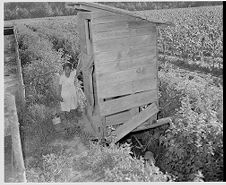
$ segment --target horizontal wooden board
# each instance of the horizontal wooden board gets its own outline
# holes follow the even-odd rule
[[[123,50],[120,48],[116,48],[112,51],[103,52],[95,53],[95,64],[99,63],[103,63],[112,61],[127,60],[133,58],[135,58],[134,59],[139,57],[144,56],[156,57],[156,45],[151,45],[145,46],[143,45],[141,46],[134,45],[129,47],[123,49]]]
[[[109,115],[112,114],[126,110],[136,107],[138,107],[146,104],[151,103],[157,100],[157,94],[158,94],[157,90],[150,90],[152,91],[147,91],[134,94],[115,99],[102,102],[99,103],[100,108],[100,112],[101,116]]]
[[[94,24],[92,24],[93,29],[94,33],[110,31],[122,29],[127,29],[131,28],[135,29],[136,28],[147,27],[151,27],[154,25],[149,22],[143,21],[132,21],[118,20],[120,21],[106,23]]]
[[[116,136],[114,143],[118,141],[130,132],[136,128],[141,124],[151,117],[151,116],[155,114],[159,111],[154,102],[153,104],[148,107],[148,108],[143,111],[142,111],[138,114],[137,114],[130,119],[126,122],[117,128],[112,134]]]
[[[92,20],[95,19],[96,19],[108,16],[113,16],[117,15],[117,14],[107,11],[102,10],[102,11],[91,12]]]
[[[73,9],[74,8],[80,10],[91,11],[89,12],[102,11],[96,8],[91,6],[79,5],[74,5]]]
[[[138,36],[145,35],[149,35],[153,37],[153,39],[154,39],[156,32],[156,27],[152,26],[147,26],[149,27],[143,27],[135,29],[123,29],[111,31],[104,32],[94,33],[93,38],[93,42],[96,42],[101,40],[110,39],[122,38]]]
[[[115,125],[123,123],[128,120],[130,120],[128,119],[132,116],[131,115],[129,111],[126,111],[116,114],[108,116],[106,116],[106,126],[113,125]]]
[[[163,125],[170,124],[171,120],[169,117],[165,117],[167,118],[163,118],[159,120],[155,120],[157,121],[152,124],[146,126],[144,125],[143,124],[138,127],[131,132],[135,132],[148,129],[155,128]]]
[[[114,73],[96,74],[96,79],[98,83],[97,84],[97,88],[102,87],[105,85],[107,85],[117,83],[121,83],[136,80],[142,79],[150,77],[150,78],[154,78],[156,74],[156,68],[151,65],[145,65],[124,71],[121,71]]]
[[[117,21],[119,22],[110,23],[94,24],[92,24],[93,32],[95,33],[102,32],[119,30],[124,29],[128,29],[128,26],[127,21]]]
[[[116,83],[103,86],[100,86],[99,90],[98,88],[98,97],[101,98],[106,98],[120,96],[124,95],[129,94],[135,93],[143,91],[157,89],[157,76],[156,78],[152,77],[152,78],[149,77],[144,79],[139,80],[135,80],[122,83]]]
[[[146,121],[132,131],[133,132],[135,132],[148,129],[150,126],[151,125],[156,122],[157,118],[157,113],[152,116]],[[156,106],[158,107],[157,104]]]
[[[124,50],[124,49],[132,46],[133,47],[134,45],[139,46],[146,46],[155,45],[155,40],[152,36],[148,35],[143,35],[141,36],[128,37],[122,38],[112,39],[104,40],[97,42],[93,44],[94,46],[94,51],[97,52],[109,51],[116,50],[120,50],[118,49]]]
[[[111,73],[126,70],[136,67],[143,66],[141,65],[146,65],[150,64],[151,65],[156,63],[157,62],[157,58],[156,56],[148,55],[149,56],[144,56],[136,58],[131,58],[126,60],[122,60],[107,62],[99,63],[101,62],[96,62],[95,65],[96,72],[97,74],[106,73]]]
[[[113,15],[114,14],[110,14],[105,16],[100,17],[96,17],[92,16],[92,21],[93,25],[98,24],[114,22],[123,21],[132,21],[136,20],[136,19],[130,16],[124,16],[115,14]]]
[[[91,12],[78,12],[77,16],[78,16],[79,19],[92,19],[92,17]]]
[[[111,18],[117,17],[115,18],[120,17],[126,17],[131,19],[132,20],[141,20],[139,19],[138,18],[127,15],[123,15],[114,13],[107,11],[103,11],[105,10],[101,11],[91,12],[92,20],[94,22],[96,21],[94,20],[101,19],[110,19],[105,17],[113,17]]]

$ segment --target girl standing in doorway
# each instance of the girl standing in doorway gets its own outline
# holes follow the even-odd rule
[[[72,65],[69,63],[65,63],[63,66],[63,73],[60,77],[59,86],[59,98],[61,106],[62,115],[62,119],[64,122],[68,122],[70,120],[68,120],[70,113],[70,111],[74,111],[78,108],[78,104],[77,89],[74,83],[76,76],[76,70],[72,70]]]

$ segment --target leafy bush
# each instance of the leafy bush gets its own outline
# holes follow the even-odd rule
[[[34,152],[34,150],[38,149],[41,145],[45,143],[54,131],[54,129],[51,120],[51,113],[49,109],[49,108],[44,105],[36,104],[32,104],[24,109],[24,111],[19,114],[20,128],[20,130],[22,142],[23,151],[25,151],[25,153],[30,153]]]
[[[32,18],[47,17],[51,16],[70,15],[74,15],[78,12],[77,11],[76,9],[66,8],[65,6],[65,2],[13,2],[9,3],[4,4],[4,20],[20,19],[24,18],[29,19],[27,18]]]
[[[73,164],[75,170],[80,170],[84,171],[91,170],[92,178],[97,179],[100,181],[115,182],[143,181],[144,182],[150,181],[154,182],[161,181],[167,181],[167,175],[164,175],[157,167],[153,166],[148,167],[147,165],[146,168],[142,159],[139,160],[131,157],[131,150],[129,145],[125,144],[120,147],[114,144],[112,144],[108,147],[97,146],[96,144],[91,144],[89,151],[76,158]]]
[[[172,66],[165,63],[161,66],[161,70],[159,71],[160,83],[160,112],[159,117],[165,117],[170,116],[173,121],[172,125],[166,131],[167,125],[165,128],[162,126],[143,133],[136,133],[135,135],[146,148],[146,150],[152,151],[154,154],[155,160],[161,171],[168,172],[171,176],[175,177],[177,181],[222,181],[223,177],[223,113],[222,109],[223,105],[223,90],[222,86],[216,86],[213,79],[209,76],[203,77],[197,73],[193,73],[179,69],[173,69]]]
[[[21,58],[23,66],[24,81],[26,88],[26,95],[28,102],[33,103],[39,103],[47,105],[50,105],[50,103],[57,103],[56,98],[56,88],[53,88],[54,81],[54,77],[62,70],[62,65],[64,62],[69,60],[69,56],[63,56],[63,51],[61,50],[55,51],[53,48],[53,44],[46,39],[42,37],[37,33],[22,25],[18,27],[19,29],[19,35],[20,51],[24,57]]]
[[[39,165],[35,165],[34,161],[27,165],[26,171],[28,182],[84,182],[103,181],[107,182],[120,181],[124,182],[135,181],[155,182],[164,181],[169,181],[170,177],[160,172],[158,168],[154,166],[145,166],[144,161],[132,158],[131,156],[130,145],[125,145],[121,146],[111,145],[108,147],[99,145],[99,143],[90,143],[90,148],[78,156],[76,155],[72,156],[71,153],[66,153],[64,149],[61,146],[60,150],[42,155],[42,156],[38,161]]]
[[[221,181],[223,178],[223,124],[221,119],[219,119],[219,110],[223,103],[223,88],[214,86],[211,78],[203,79],[197,76],[195,76],[190,80],[188,75],[179,73],[175,70],[170,69],[164,76],[163,81],[180,94],[181,106],[178,112],[174,116],[172,127],[168,129],[165,135],[161,136],[160,143],[164,145],[166,149],[166,151],[162,159],[161,168],[162,168],[178,177],[178,181],[191,181],[191,175],[201,171],[204,176],[205,181]]]
[[[89,182],[98,181],[116,182],[123,181],[121,182],[136,181],[149,181],[153,182],[162,181],[166,181],[170,179],[168,175],[164,175],[157,167],[153,166],[145,166],[143,160],[134,159],[129,155],[131,154],[130,147],[127,145],[120,146],[112,145],[105,147],[98,144],[100,143],[91,143],[89,150],[84,152],[78,156],[73,156],[69,153],[65,153],[63,149],[60,150],[60,152],[47,154],[42,156],[41,161],[41,166],[37,167],[29,165],[27,167],[27,178],[29,182],[66,182],[91,181]]]
[[[76,66],[78,61],[78,56],[80,52],[79,39],[78,34],[77,21],[77,17],[75,16],[71,16],[67,18],[67,20],[62,21],[61,18],[57,19],[53,21],[47,20],[32,22],[26,25],[28,28],[36,32],[48,41],[52,43],[53,47],[52,48],[57,51],[61,48],[63,52],[63,56],[67,55],[71,55],[70,62],[73,63],[75,67]]]
[[[60,152],[43,155],[41,159],[41,164],[39,167],[35,167],[31,165],[27,167],[26,171],[27,181],[30,182],[69,182],[71,178],[72,178],[74,174],[72,170],[71,164],[72,156],[66,153],[61,149]]]
[[[57,85],[54,80],[57,76],[62,70],[62,64],[67,61],[69,61],[76,66],[78,60],[78,56],[80,52],[78,42],[78,37],[76,29],[76,24],[74,24],[74,19],[71,19],[71,22],[67,23],[63,26],[58,24],[55,22],[46,21],[48,22],[42,21],[32,22],[28,24],[17,25],[19,36],[18,40],[22,64],[23,67],[24,81],[26,88],[27,98],[28,102],[33,103],[39,103],[44,104],[49,106],[51,104],[56,105],[57,101],[56,100]]]
[[[181,117],[176,120],[172,127],[167,131],[166,135],[162,137],[162,142],[167,149],[165,156],[166,157],[164,163],[166,163],[164,169],[168,171],[173,173],[179,177],[179,180],[187,180],[189,174],[194,173],[200,170],[203,172],[206,181],[217,181],[222,179],[223,175],[223,135],[223,130],[222,125],[215,120],[211,120],[209,124],[207,120],[207,115],[201,114],[201,115],[191,109],[190,103],[184,100],[181,109],[178,113]]]

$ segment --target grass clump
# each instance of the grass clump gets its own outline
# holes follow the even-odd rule
[[[75,170],[80,170],[84,172],[87,171],[92,171],[86,178],[97,179],[98,181],[113,182],[132,182],[136,181],[145,182],[154,182],[167,181],[168,177],[161,172],[156,166],[145,166],[143,159],[136,159],[131,156],[131,149],[128,144],[124,144],[119,146],[112,144],[111,143],[109,147],[101,146],[97,144],[91,144],[88,152],[85,152],[74,160],[73,165]]]

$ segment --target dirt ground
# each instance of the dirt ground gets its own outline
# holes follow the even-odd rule
[[[62,123],[59,123],[59,125],[55,125],[58,127],[59,131],[49,144],[51,146],[55,146],[60,144],[62,147],[66,147],[68,151],[68,152],[72,152],[76,154],[77,155],[81,153],[82,152],[86,151],[87,148],[85,146],[82,142],[80,138],[77,136],[76,135],[69,139],[65,139],[65,132],[62,132],[64,128],[64,124],[63,126]],[[68,128],[78,127],[86,133],[90,135],[92,135],[94,134],[91,126],[86,117],[87,116],[82,115],[81,117],[77,116],[78,122],[74,119],[70,120],[70,126],[69,124]]]

